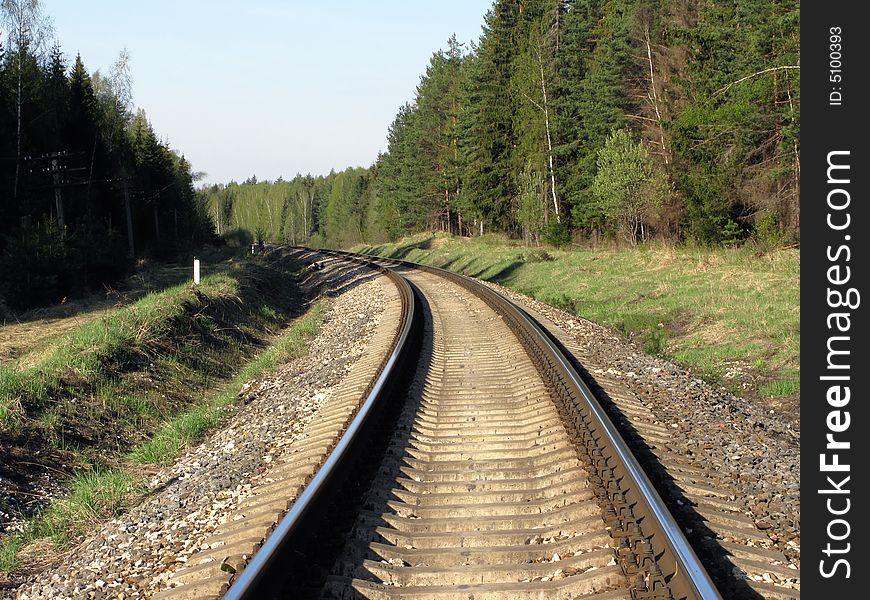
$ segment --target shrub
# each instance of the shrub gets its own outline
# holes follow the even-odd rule
[[[634,246],[643,227],[643,217],[646,212],[662,204],[667,195],[667,182],[665,177],[656,166],[645,145],[641,142],[634,141],[627,130],[614,130],[598,154],[598,171],[593,181],[592,192],[601,210],[609,221],[616,224],[622,236]]]
[[[247,230],[239,228],[226,233],[222,237],[228,247],[241,248],[249,247],[254,241],[253,235]]]
[[[563,220],[559,221],[551,220],[544,229],[544,241],[548,244],[558,248],[568,247],[572,241],[571,233],[567,223]]]

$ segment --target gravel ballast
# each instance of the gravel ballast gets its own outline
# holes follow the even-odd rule
[[[384,297],[372,271],[360,268],[331,271],[326,260],[322,271],[312,272],[311,279],[327,278],[336,298],[328,317],[307,356],[286,364],[275,375],[250,383],[239,398],[245,404],[222,430],[151,479],[149,498],[139,507],[113,521],[70,553],[68,557],[19,587],[19,598],[147,598],[192,556],[215,529],[215,520],[254,492],[251,480],[267,470],[269,463],[299,436],[308,422],[363,351],[378,323]],[[668,450],[692,463],[715,463],[718,476],[764,537],[763,546],[783,553],[790,568],[800,568],[800,489],[799,422],[754,401],[707,384],[680,366],[644,353],[620,334],[497,285],[490,286],[544,317],[568,336],[592,363],[591,376],[617,382],[639,399],[659,424],[668,428]]]
[[[383,313],[383,291],[378,276],[368,269],[339,267],[331,261],[312,271],[306,286],[322,290],[326,296],[332,296],[331,307],[317,336],[310,342],[308,354],[283,365],[273,374],[248,383],[238,397],[240,405],[227,424],[172,465],[150,477],[148,495],[142,504],[101,527],[99,531],[31,577],[9,596],[22,600],[40,598],[148,598],[166,582],[171,573],[183,567],[188,557],[197,552],[225,515],[246,498],[256,493],[257,482],[267,476],[270,464],[301,435],[318,408],[329,403],[333,390],[363,353]]]
[[[708,469],[714,467],[717,484],[728,493],[726,500],[752,521],[763,540],[719,539],[727,544],[736,541],[781,552],[787,558],[783,566],[791,571],[800,569],[800,443],[799,420],[748,398],[735,396],[723,388],[710,385],[683,368],[663,359],[643,353],[633,343],[614,331],[495,284],[487,284],[520,305],[525,307],[562,331],[578,350],[575,354],[581,362],[588,361],[589,373],[605,390],[614,384],[625,389],[640,402],[655,422],[669,431],[663,449],[680,460]],[[793,587],[798,585],[791,580],[735,572],[733,576]],[[625,420],[630,424],[634,417],[629,414]]]

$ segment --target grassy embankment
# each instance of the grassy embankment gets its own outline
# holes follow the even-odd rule
[[[729,387],[736,393],[795,400],[799,393],[799,251],[794,249],[777,250],[757,257],[750,249],[675,248],[662,246],[647,246],[634,249],[582,249],[562,250],[529,248],[499,236],[465,239],[443,236],[419,235],[393,244],[357,247],[356,251],[425,263],[501,284],[557,307],[615,329],[639,342],[648,353],[660,355],[687,367],[706,380]]]
[[[325,302],[307,303],[294,283],[299,266],[285,259],[247,258],[212,264],[198,288],[186,283],[148,294],[129,305],[107,311],[99,317],[40,344],[38,349],[0,366],[0,449],[5,477],[14,478],[16,464],[29,464],[36,469],[60,470],[59,476],[68,481],[69,494],[35,510],[23,529],[0,540],[0,573],[26,567],[28,544],[46,539],[61,547],[98,521],[120,513],[143,489],[142,464],[166,464],[232,412],[239,389],[247,381],[275,368],[278,364],[303,353],[327,311]],[[42,456],[36,465],[26,457]]]

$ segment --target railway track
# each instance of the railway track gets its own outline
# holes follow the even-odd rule
[[[405,263],[371,264],[389,278],[394,299],[369,355],[355,366],[338,395],[274,475],[274,482],[229,517],[203,553],[193,557],[158,598],[216,597],[423,598],[717,598],[721,595],[637,460],[557,342],[522,311],[485,286],[439,270]],[[361,260],[333,253],[331,259],[309,253],[308,260]]]

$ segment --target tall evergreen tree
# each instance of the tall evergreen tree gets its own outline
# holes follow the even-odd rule
[[[424,227],[426,216],[422,201],[424,190],[421,156],[418,152],[419,145],[416,138],[420,131],[416,126],[417,108],[407,103],[400,110],[388,131],[388,151],[378,158],[378,213],[389,236],[393,238],[406,232]]]
[[[448,41],[448,52],[437,51],[433,56],[428,67],[417,88],[414,126],[417,130],[414,136],[421,165],[422,198],[427,217],[427,224],[430,229],[440,229],[453,230],[456,211],[455,201],[459,190],[458,151],[458,121],[462,101],[460,88],[462,76],[462,49],[453,35]]]
[[[553,93],[556,76],[556,57],[563,21],[563,4],[557,0],[537,0],[523,5],[517,36],[518,51],[512,71],[512,94],[519,100],[513,122],[516,147],[513,152],[513,171],[515,179],[521,173],[523,180],[517,182],[517,189],[528,189],[527,178],[534,174],[542,179],[535,186],[543,189],[542,208],[545,221],[554,220],[558,223],[562,218],[562,210],[557,182],[555,148],[556,128]]]
[[[517,100],[511,93],[511,69],[517,54],[517,26],[521,3],[517,0],[497,0],[493,8],[486,16],[480,43],[476,50],[474,59],[469,61],[461,134],[464,203],[468,206],[483,232],[485,225],[507,231],[513,223],[512,204],[517,196],[513,175],[512,151],[516,143],[513,122]]]
[[[632,52],[629,38],[633,0],[612,0],[602,6],[602,13],[593,32],[596,42],[580,85],[578,109],[583,116],[581,138],[572,177],[578,190],[573,209],[574,223],[580,227],[600,227],[601,214],[597,209],[589,191],[597,168],[597,153],[604,145],[612,130],[624,128],[628,123],[627,113],[633,110],[632,99],[628,97],[626,83],[633,65]]]
[[[676,117],[672,126],[675,151],[676,178],[687,205],[685,226],[690,235],[712,241],[735,240],[748,235],[757,219],[768,217],[782,228],[789,227],[794,231],[799,223],[799,115],[799,3],[793,0],[774,4],[757,1],[736,4],[712,3],[699,5],[697,17],[684,27],[674,29],[671,44],[682,47],[688,56],[680,82],[691,101]]]
[[[590,181],[588,172],[577,168],[578,161],[588,153],[589,141],[585,125],[586,113],[584,109],[586,93],[584,83],[595,46],[594,28],[601,16],[600,2],[596,0],[583,1],[573,0],[567,4],[562,20],[559,46],[556,58],[557,70],[553,100],[556,137],[556,169],[560,195],[569,208],[580,205]]]

